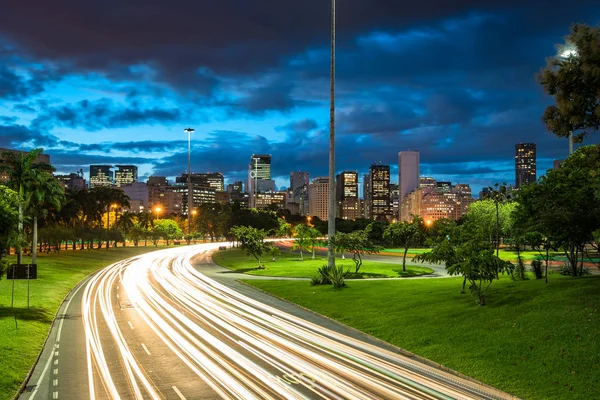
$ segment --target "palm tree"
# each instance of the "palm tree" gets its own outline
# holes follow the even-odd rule
[[[7,185],[18,193],[19,197],[19,213],[18,232],[19,238],[17,247],[18,253],[17,263],[22,264],[22,250],[21,246],[24,214],[23,209],[26,192],[26,188],[34,170],[49,172],[53,172],[54,168],[49,163],[41,162],[36,162],[37,158],[43,152],[42,148],[33,150],[28,153],[11,151],[5,151],[1,154],[5,164],[0,165],[0,171],[8,175],[9,179]]]
[[[65,201],[64,189],[50,173],[37,170],[33,170],[29,180],[26,184],[27,200],[27,205],[28,213],[32,216],[33,222],[32,255],[32,264],[36,264],[37,258],[38,226],[38,217],[45,217],[49,209],[59,210],[62,205]]]

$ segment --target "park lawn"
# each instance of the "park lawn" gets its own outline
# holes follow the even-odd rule
[[[474,295],[459,293],[462,278],[406,280],[354,281],[342,290],[335,290],[330,286],[310,286],[308,282],[288,281],[247,281],[248,284],[332,318],[402,348],[522,398],[533,399],[597,399],[600,388],[600,275],[575,278],[552,275],[547,285],[541,280],[515,281],[505,278],[493,283],[485,307],[478,307]]]
[[[86,251],[63,251],[56,253],[38,255],[38,280],[30,280],[30,310],[27,309],[27,280],[15,280],[15,308],[11,310],[11,280],[4,279],[0,280],[0,399],[12,399],[38,357],[55,315],[64,298],[76,284],[89,274],[120,260],[166,247],[124,247]],[[16,257],[11,256],[8,261],[16,263]],[[30,262],[31,257],[24,257],[24,263]],[[19,327],[15,329],[15,316]]]
[[[529,251],[521,251],[521,256],[524,261],[530,261],[538,258],[542,258],[546,255],[541,254],[537,251]],[[500,258],[509,261],[517,261],[517,252],[510,250],[500,250],[499,253]],[[407,257],[411,258],[416,255],[431,251],[431,248],[410,248],[407,253]],[[384,248],[380,253],[387,253],[387,255],[395,255],[402,256],[404,252],[404,248]],[[562,261],[566,261],[566,258],[563,252],[550,252],[549,255],[553,260]],[[600,261],[600,258],[592,258],[593,261]]]
[[[309,251],[304,253],[304,260],[300,260],[298,253],[283,252],[276,257],[276,261],[273,262],[270,256],[266,255],[260,260],[265,269],[257,269],[257,260],[240,249],[231,249],[215,252],[212,256],[214,261],[221,266],[243,273],[254,275],[284,277],[311,277],[316,274],[317,269],[327,264],[327,258],[317,255],[315,260],[311,259],[312,255]],[[343,260],[338,257],[335,264],[351,271],[349,278],[400,277],[402,272],[401,260],[397,263],[388,263],[365,260],[358,274],[354,274],[355,268],[354,262],[350,259]],[[433,273],[432,269],[426,267],[411,265],[407,265],[407,272],[403,276],[412,276]]]

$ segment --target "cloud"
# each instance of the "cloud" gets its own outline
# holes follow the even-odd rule
[[[83,100],[73,104],[50,108],[43,112],[33,121],[32,126],[48,128],[55,126],[63,126],[73,128],[83,128],[89,131],[96,131],[109,128],[118,128],[139,125],[150,125],[160,123],[170,123],[180,120],[184,114],[179,108],[161,108],[154,106],[144,108],[135,102],[124,105],[118,104],[107,98],[94,101]]]

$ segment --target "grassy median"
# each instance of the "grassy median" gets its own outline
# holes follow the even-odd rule
[[[327,264],[326,258],[318,255],[312,260],[312,253],[304,253],[304,260],[300,260],[298,253],[283,252],[272,261],[271,257],[267,255],[260,259],[264,269],[258,269],[256,259],[240,249],[232,249],[215,252],[212,259],[221,266],[243,273],[262,276],[311,277],[316,273],[317,269]],[[423,266],[407,265],[407,272],[403,273],[401,262],[395,263],[376,262],[371,260],[365,260],[358,274],[354,273],[355,265],[352,259],[341,260],[337,258],[336,263],[351,271],[349,278],[383,278],[420,275],[432,273],[432,269]]]
[[[11,308],[11,294],[12,282],[4,277],[0,282],[0,399],[9,399],[14,396],[37,358],[55,315],[63,299],[76,284],[88,275],[116,261],[158,249],[153,246],[146,247],[123,247],[86,251],[63,251],[56,253],[38,255],[38,280],[30,280],[30,308],[27,310],[27,280],[15,280],[14,308]],[[24,262],[30,262],[30,257],[24,257]],[[15,257],[10,257],[9,261],[16,262]]]
[[[486,307],[477,307],[474,296],[458,293],[462,280],[458,278],[380,281],[354,281],[342,290],[335,290],[328,286],[310,286],[307,282],[287,281],[246,281],[251,285],[308,308],[419,355],[520,397],[530,399],[597,399],[600,388],[600,276],[575,278],[552,275],[547,285],[542,281],[534,280],[514,282],[507,278],[493,283]]]

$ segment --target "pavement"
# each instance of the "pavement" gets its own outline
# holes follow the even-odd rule
[[[153,252],[116,263],[87,278],[74,288],[61,307],[38,363],[19,399],[147,399],[210,399],[214,398],[257,399],[331,398],[482,399],[508,399],[513,397],[401,350],[358,331],[241,283],[238,279],[274,279],[233,273],[212,263],[210,254],[219,244],[206,244]],[[291,280],[299,278],[276,278]]]

